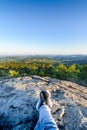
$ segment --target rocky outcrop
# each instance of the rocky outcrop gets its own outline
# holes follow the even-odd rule
[[[38,98],[39,93],[42,89],[46,89],[50,91],[52,96],[53,106],[52,110],[52,114],[60,130],[87,130],[87,88],[86,88],[74,83],[66,81],[63,81],[46,77],[44,78],[42,78],[38,76],[31,76],[33,77],[29,77],[9,78],[4,78],[0,79],[0,130],[33,130],[36,123],[38,119],[38,113],[35,108],[36,103]]]

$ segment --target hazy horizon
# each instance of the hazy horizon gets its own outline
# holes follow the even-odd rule
[[[3,56],[16,55],[87,55],[87,9],[86,4],[87,6],[87,1],[85,0],[49,0],[1,0],[0,3],[0,56],[5,55]]]
[[[11,55],[0,55],[0,57],[17,57],[15,56],[19,57],[23,57],[22,56],[26,57],[30,56],[28,57],[35,56],[87,56],[87,54],[31,54],[33,55],[29,54],[28,55],[24,54],[26,55],[21,54],[17,55],[18,54],[11,54],[13,55],[9,54]]]

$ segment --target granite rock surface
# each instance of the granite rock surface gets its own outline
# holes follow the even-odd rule
[[[42,89],[46,89],[50,91],[52,100],[53,101],[52,114],[59,128],[59,130],[87,130],[87,88],[79,85],[72,82],[59,80],[58,79],[54,79],[47,77],[31,76],[33,77],[27,77],[11,78],[5,77],[7,78],[0,78],[0,130],[33,130],[38,119],[38,113],[36,110],[35,106],[38,99],[39,94]]]

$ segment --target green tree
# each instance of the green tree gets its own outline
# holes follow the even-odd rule
[[[69,66],[67,70],[67,79],[75,82],[78,82],[79,79],[78,76],[80,72],[78,66],[76,64],[72,64],[74,65]]]
[[[7,76],[7,74],[6,70],[0,69],[0,77],[5,76]]]
[[[14,70],[9,70],[9,75],[13,77],[18,77],[19,76],[19,72]]]
[[[41,76],[45,76],[45,73],[42,71],[40,71],[39,74]]]
[[[65,80],[66,79],[67,67],[63,64],[58,65],[55,69],[57,78]]]
[[[79,80],[82,82],[86,82],[86,86],[87,84],[87,65],[80,65],[79,68],[80,71],[79,76]]]

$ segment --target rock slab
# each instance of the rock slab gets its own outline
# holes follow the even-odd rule
[[[33,77],[29,77],[9,78],[4,78],[0,79],[0,130],[33,130],[37,122],[38,118],[38,113],[36,110],[35,106],[38,99],[39,94],[42,89],[46,89],[50,91],[52,96],[53,106],[52,110],[52,114],[60,130],[87,130],[87,88],[71,82],[54,79],[47,77],[41,78],[43,77],[35,76],[31,76]]]

